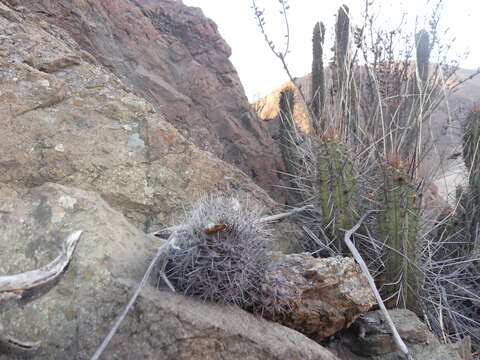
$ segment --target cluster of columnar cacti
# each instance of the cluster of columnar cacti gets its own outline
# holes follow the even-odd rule
[[[385,298],[390,298],[392,306],[402,305],[411,309],[415,307],[418,281],[418,262],[420,253],[418,247],[418,227],[419,213],[417,201],[417,189],[411,182],[404,163],[398,155],[391,155],[383,167],[383,182],[381,186],[379,204],[381,212],[379,212],[377,237],[386,243],[384,259],[385,269],[382,280],[384,288],[383,294]]]
[[[322,217],[321,222],[321,235],[327,235],[337,253],[348,255],[348,250],[344,244],[344,231],[353,227],[357,221],[360,214],[366,207],[362,199],[369,198],[379,211],[374,221],[376,225],[372,235],[379,241],[385,244],[381,261],[384,265],[382,277],[383,293],[384,297],[393,299],[392,304],[414,308],[417,293],[419,250],[418,242],[419,206],[417,202],[418,188],[414,182],[414,177],[408,173],[401,155],[391,155],[375,168],[378,172],[367,174],[367,182],[378,184],[375,194],[368,193],[359,180],[359,174],[352,160],[352,150],[356,145],[355,140],[358,131],[357,106],[358,97],[356,92],[353,74],[355,68],[352,63],[350,45],[350,24],[348,7],[342,5],[338,12],[335,30],[334,58],[331,69],[332,87],[327,93],[323,60],[323,47],[325,36],[325,29],[322,23],[316,23],[313,34],[313,50],[311,107],[318,130],[315,142],[316,177],[313,184],[317,208]],[[298,155],[292,143],[297,135],[291,114],[294,99],[291,90],[286,90],[281,94],[280,111],[283,115],[280,130],[282,150],[288,172],[298,176]],[[425,82],[428,77],[428,35],[421,32],[417,38],[417,58],[420,79]],[[325,113],[326,93],[331,96],[331,112]]]

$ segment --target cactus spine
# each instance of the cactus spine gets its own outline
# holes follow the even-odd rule
[[[403,295],[403,306],[411,309],[415,308],[418,279],[416,275],[418,272],[415,267],[419,259],[419,253],[417,247],[417,237],[419,212],[416,200],[416,188],[410,181],[401,159],[398,157],[389,159],[384,169],[384,180],[382,186],[382,198],[379,203],[384,207],[378,218],[379,230],[379,238],[386,242],[387,246],[385,257],[385,270],[384,277],[385,285],[384,298],[390,298],[394,305],[399,305],[400,291]]]
[[[325,122],[323,118],[323,113],[325,102],[325,75],[323,61],[323,48],[325,37],[325,25],[321,22],[317,22],[314,28],[313,35],[313,51],[312,72],[311,101],[312,111],[315,118],[316,124],[314,124],[314,128],[321,131],[325,130]]]

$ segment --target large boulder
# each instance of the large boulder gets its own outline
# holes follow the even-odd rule
[[[40,294],[33,293],[23,297],[19,303],[0,303],[0,340],[3,332],[17,339],[43,341],[40,349],[34,354],[36,359],[89,359],[98,347],[141,279],[149,261],[162,241],[146,235],[133,226],[118,212],[112,209],[98,194],[56,184],[45,185],[20,192],[0,186],[0,249],[0,276],[24,272],[45,265],[58,255],[64,238],[74,230],[84,230],[70,264],[60,279],[49,289]],[[295,331],[252,315],[232,306],[202,303],[198,300],[148,286],[144,290],[103,355],[103,359],[242,359],[286,359],[336,360],[335,356],[313,341]],[[21,353],[0,354],[0,360],[11,360]]]
[[[229,59],[232,50],[220,35],[215,24],[203,15],[201,9],[185,6],[181,1],[169,0],[127,0],[105,1],[78,0],[74,2],[67,0],[34,0],[20,4],[35,12],[39,17],[64,29],[76,40],[82,49],[87,51],[129,85],[136,94],[148,100],[187,138],[192,140],[200,149],[209,151],[224,160],[238,167],[268,191],[283,192],[277,187],[271,187],[280,183],[278,171],[283,169],[283,163],[280,158],[278,148],[269,136],[263,124],[257,120],[256,114],[251,109],[236,71]]]
[[[0,183],[16,188],[28,188],[48,182],[53,182],[99,192],[110,205],[119,210],[138,226],[147,231],[177,220],[185,205],[208,191],[238,192],[256,199],[270,209],[274,204],[265,192],[253,183],[249,177],[235,167],[200,149],[184,137],[149,103],[133,94],[116,76],[100,65],[73,40],[67,32],[30,14],[26,8],[21,11],[6,5],[4,1],[0,3],[0,123]],[[53,8],[64,9],[59,2],[51,2]],[[93,10],[87,14],[96,17],[103,12]],[[76,4],[75,14],[84,8]],[[97,35],[109,33],[97,28]]]

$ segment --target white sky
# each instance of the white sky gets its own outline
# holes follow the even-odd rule
[[[250,0],[182,0],[186,5],[200,7],[206,15],[216,23],[222,36],[232,48],[231,60],[238,72],[248,98],[253,101],[273,90],[287,80],[281,64],[267,46],[254,18]],[[288,15],[290,26],[290,51],[286,59],[294,77],[302,76],[310,72],[311,64],[311,41],[314,24],[318,21],[323,21],[327,29],[327,39],[331,36],[337,10],[342,3],[348,5],[354,22],[360,24],[365,0],[289,0],[290,8]],[[449,39],[456,38],[454,52],[459,54],[469,50],[470,56],[460,64],[463,68],[474,69],[480,67],[480,0],[445,0],[441,21],[443,29],[449,28]],[[381,4],[381,20],[388,24],[398,24],[402,13],[406,13],[413,25],[417,16],[422,17],[435,1],[423,0],[376,0],[375,5]],[[268,34],[281,49],[285,32],[278,0],[256,0],[258,8],[266,8],[265,16]],[[329,49],[331,42],[326,44]]]

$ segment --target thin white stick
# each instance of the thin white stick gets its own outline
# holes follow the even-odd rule
[[[108,334],[100,346],[95,353],[91,358],[91,360],[98,360],[100,356],[108,345],[126,316],[129,310],[132,306],[138,297],[152,271],[154,266],[166,247],[169,245],[174,237],[175,233],[172,233],[166,243],[160,246],[155,256],[150,263],[139,285],[123,311],[114,324],[110,330]]]
[[[406,354],[408,359],[413,359],[409,352],[407,347],[401,338],[389,314],[377,289],[374,280],[371,275],[366,264],[358,251],[353,243],[350,239],[352,235],[356,232],[364,220],[373,212],[376,210],[370,210],[364,214],[355,226],[351,230],[346,231],[345,235],[344,240],[350,251],[362,270],[365,275],[380,308],[392,332],[395,342],[401,351]]]
[[[306,210],[313,209],[313,205],[307,205],[302,207],[293,209],[287,212],[282,213],[274,215],[262,217],[259,221],[261,223],[267,223],[274,222],[293,215]],[[183,231],[186,227],[184,224],[165,228],[149,234],[154,236],[161,237],[168,237],[173,233]]]

